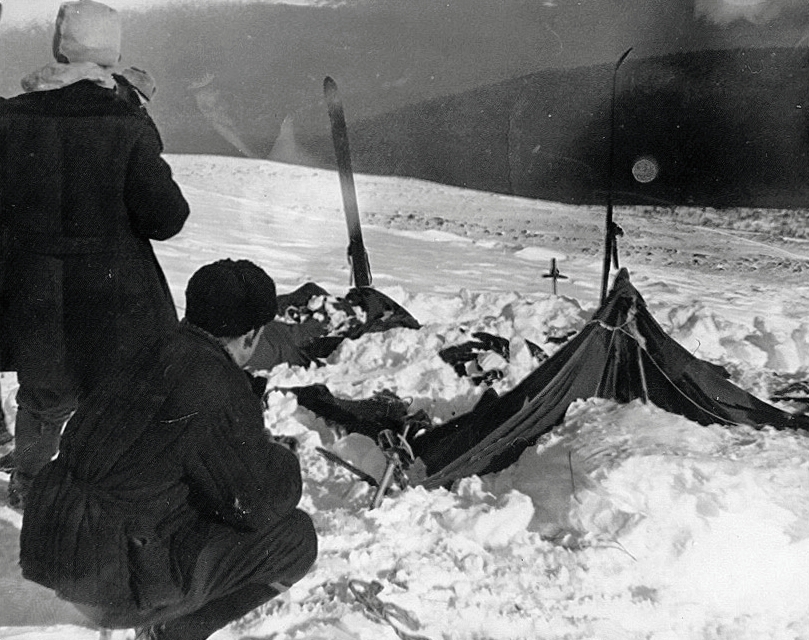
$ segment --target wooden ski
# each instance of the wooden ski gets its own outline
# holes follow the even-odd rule
[[[621,234],[620,229],[613,221],[613,190],[614,164],[615,110],[617,79],[618,70],[632,50],[631,46],[621,56],[615,64],[612,80],[612,90],[610,108],[610,127],[608,169],[607,209],[606,207],[604,253],[603,262],[600,302],[603,306],[607,296],[611,261],[618,269],[618,258],[616,236]]]
[[[364,244],[362,234],[353,175],[347,129],[343,107],[336,82],[332,78],[327,76],[324,81],[324,93],[330,119],[332,135],[335,151],[349,238],[348,255],[355,287],[370,287],[372,281],[369,261]]]

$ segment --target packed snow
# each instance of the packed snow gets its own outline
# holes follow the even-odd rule
[[[550,229],[574,220],[599,239],[602,212],[445,187],[412,180],[357,176],[360,210],[375,222],[364,227],[375,287],[401,304],[424,325],[420,330],[396,329],[344,341],[323,367],[278,366],[268,372],[267,429],[299,439],[305,486],[302,507],[312,515],[320,537],[319,559],[311,572],[287,593],[213,636],[219,640],[411,639],[450,640],[543,638],[573,640],[793,639],[809,637],[809,609],[802,584],[809,571],[809,438],[800,433],[738,427],[701,426],[651,405],[583,399],[571,406],[563,423],[499,475],[466,478],[450,490],[396,489],[371,510],[374,489],[315,451],[336,446],[336,431],[281,388],[322,382],[339,398],[363,399],[388,389],[440,423],[471,409],[484,390],[438,357],[439,349],[465,341],[477,330],[509,339],[512,356],[493,388],[505,393],[538,365],[525,346],[528,339],[551,354],[559,345],[548,338],[581,329],[598,305],[601,259],[549,242],[528,243],[425,228],[396,229],[382,222],[399,217],[531,221],[541,215]],[[339,297],[350,287],[339,185],[335,173],[262,161],[174,155],[169,159],[192,207],[192,216],[180,236],[155,246],[181,311],[183,286],[196,267],[221,257],[248,258],[264,266],[284,293],[312,280]],[[776,385],[804,377],[809,361],[809,290],[793,273],[764,281],[710,268],[662,267],[663,259],[631,262],[639,254],[627,219],[626,266],[654,316],[673,338],[701,357],[728,367],[738,385],[765,399]],[[33,617],[29,627],[0,627],[0,637],[82,639],[97,637],[97,631],[72,624],[41,626]],[[565,275],[555,296],[546,274],[552,257]],[[4,406],[13,419],[13,376],[3,375]],[[710,232],[689,229],[683,242],[710,242]],[[19,518],[6,508],[0,517],[19,528]],[[792,261],[806,261],[800,246],[789,249]],[[132,632],[120,630],[113,638],[132,638]],[[774,256],[785,249],[760,249]]]

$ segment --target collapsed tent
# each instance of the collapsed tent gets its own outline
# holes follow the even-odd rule
[[[642,297],[630,282],[627,270],[623,268],[616,277],[609,296],[582,330],[512,390],[500,397],[485,395],[473,410],[418,437],[412,442],[417,461],[409,474],[411,483],[430,488],[448,485],[457,479],[499,471],[514,463],[526,448],[536,443],[540,437],[562,422],[569,406],[576,400],[598,397],[625,403],[638,399],[649,402],[701,424],[740,424],[809,430],[809,417],[790,414],[764,402],[730,382],[728,373],[721,367],[695,357],[665,333],[650,314]]]

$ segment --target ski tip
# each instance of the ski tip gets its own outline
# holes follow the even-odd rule
[[[325,90],[336,88],[336,83],[333,78],[329,77],[331,76],[326,76],[324,79],[323,85]]]

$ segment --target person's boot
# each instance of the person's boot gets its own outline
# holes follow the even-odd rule
[[[25,507],[25,503],[28,492],[34,479],[16,469],[11,475],[8,487],[8,503],[10,507],[18,511],[23,512]]]
[[[280,589],[269,585],[253,584],[244,587],[230,595],[208,603],[198,610],[194,612],[151,628],[156,630],[153,636],[143,636],[149,640],[204,640],[217,631],[275,597],[280,593]]]
[[[36,417],[22,408],[17,413],[15,428],[15,450],[14,457],[16,468],[32,478],[54,457],[58,450],[63,422],[51,423]]]
[[[5,413],[0,405],[0,446],[5,445],[11,442],[15,438],[8,429],[5,418]]]
[[[21,408],[17,414],[15,428],[15,440],[14,459],[15,467],[12,473],[8,489],[8,500],[11,507],[20,511],[24,510],[26,496],[34,478],[58,451],[59,442],[62,424],[51,424],[37,418]]]

